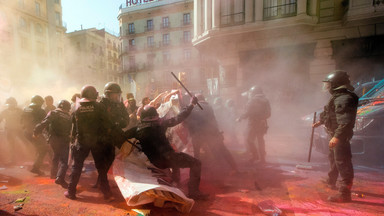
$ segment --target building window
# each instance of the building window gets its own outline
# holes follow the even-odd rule
[[[263,16],[264,20],[276,19],[279,18],[292,16],[296,16],[297,12],[297,1],[295,0],[264,0],[263,9]]]
[[[154,47],[154,36],[148,36],[147,39],[147,47]]]
[[[43,34],[43,29],[41,25],[41,24],[38,23],[35,25],[36,29],[36,34],[40,36],[44,35]]]
[[[191,42],[191,32],[189,31],[184,31],[183,34],[183,42],[186,43]]]
[[[29,31],[28,23],[26,21],[22,16],[19,21],[19,28],[24,31]]]
[[[130,39],[129,42],[129,50],[134,50],[135,48],[135,39]]]
[[[244,14],[245,8],[244,0],[221,0],[221,25],[232,25],[243,24],[245,19]]]
[[[168,46],[170,43],[170,35],[168,32],[167,34],[163,34],[163,42],[162,40],[163,46]]]
[[[154,28],[153,24],[153,20],[151,19],[152,20],[147,20],[146,32],[147,31],[152,31]]]
[[[35,3],[35,8],[36,16],[40,16],[41,14],[40,7],[40,3],[36,2]]]
[[[186,49],[185,51],[184,49],[184,60],[189,60],[191,57],[191,50],[190,49]]]
[[[60,0],[55,0],[56,5],[57,4],[60,4]]]
[[[55,18],[56,24],[57,26],[61,26],[61,14],[59,12],[55,12]]]
[[[162,20],[162,28],[168,28],[170,25],[169,21],[169,17],[163,17]]]
[[[183,25],[187,25],[191,24],[191,20],[190,13],[186,13],[184,14],[183,15]]]
[[[134,23],[129,23],[128,26],[128,34],[134,34],[135,32],[135,28]]]

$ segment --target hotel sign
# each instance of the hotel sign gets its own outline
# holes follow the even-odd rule
[[[141,5],[150,3],[160,1],[158,0],[126,0],[126,6],[129,7]]]

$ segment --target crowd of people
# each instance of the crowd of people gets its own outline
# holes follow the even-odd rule
[[[133,94],[129,93],[123,102],[121,95],[122,91],[118,83],[108,82],[101,97],[94,86],[87,85],[82,88],[80,94],[73,95],[71,102],[61,99],[55,108],[52,96],[42,97],[38,95],[33,96],[29,105],[23,110],[18,108],[16,99],[11,97],[6,100],[7,108],[0,113],[0,122],[4,120],[7,140],[10,147],[11,163],[15,162],[16,151],[14,147],[16,137],[26,138],[35,148],[37,156],[30,171],[39,176],[45,175],[41,168],[47,152],[52,152],[50,178],[55,179],[55,183],[67,189],[64,195],[70,199],[76,199],[76,188],[80,179],[85,160],[91,152],[98,174],[94,187],[100,188],[105,200],[114,200],[109,184],[107,174],[115,159],[115,152],[129,139],[139,140],[140,149],[154,166],[160,169],[169,169],[172,173],[172,181],[180,185],[180,168],[190,168],[188,187],[188,197],[195,199],[206,199],[209,195],[199,191],[201,172],[201,149],[227,164],[233,174],[238,172],[237,164],[224,142],[223,131],[237,143],[234,128],[235,121],[247,120],[246,144],[251,155],[250,162],[266,163],[266,155],[264,137],[268,129],[267,119],[271,116],[271,107],[260,86],[253,86],[246,93],[248,101],[243,112],[238,115],[235,111],[233,100],[227,100],[224,106],[221,98],[216,98],[212,107],[202,94],[183,95],[180,89],[161,93],[155,98],[144,97],[139,107]],[[333,138],[330,142],[330,157],[331,169],[327,183],[334,188],[338,174],[343,178],[339,196],[330,197],[330,201],[343,202],[351,201],[350,196],[353,178],[349,141],[353,134],[352,130],[356,116],[357,96],[352,93],[348,75],[344,72],[335,71],[323,82],[329,84],[328,89],[333,96],[324,111],[320,121],[313,125],[314,128],[324,123]],[[73,160],[68,183],[66,179],[69,159]],[[190,139],[193,150],[189,153],[184,153]],[[186,131],[191,139],[185,138]]]

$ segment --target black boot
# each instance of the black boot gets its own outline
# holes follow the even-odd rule
[[[56,184],[60,185],[65,189],[69,188],[68,187],[68,184],[63,178],[57,177],[55,181]]]
[[[353,201],[351,200],[351,196],[350,192],[349,194],[344,194],[338,193],[340,194],[330,196],[328,197],[328,201],[332,202],[343,203],[349,202]]]

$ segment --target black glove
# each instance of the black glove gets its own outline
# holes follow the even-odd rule
[[[195,105],[199,102],[198,101],[197,97],[193,96],[190,101],[190,104]]]

